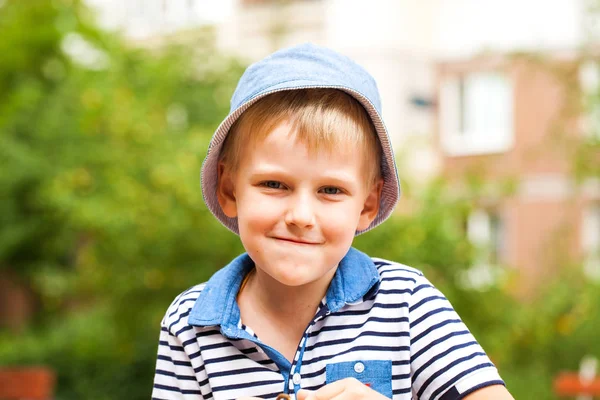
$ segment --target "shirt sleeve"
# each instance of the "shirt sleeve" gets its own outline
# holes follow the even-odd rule
[[[200,387],[196,373],[187,354],[183,345],[177,336],[173,335],[168,328],[163,320],[161,324],[161,328],[152,396],[153,400],[189,399],[200,400],[204,399]],[[203,364],[198,369],[201,373],[205,373]],[[199,362],[196,358],[194,362]]]
[[[421,400],[458,400],[483,387],[499,384],[504,385],[495,367],[443,294],[438,290],[421,274],[416,280],[409,304],[409,313],[411,348],[411,367],[413,398]]]

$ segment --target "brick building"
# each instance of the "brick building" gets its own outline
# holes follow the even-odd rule
[[[436,121],[437,143],[443,174],[451,180],[463,182],[466,176],[477,177],[485,182],[485,187],[475,199],[476,209],[467,219],[466,228],[471,240],[484,249],[479,260],[480,265],[497,264],[517,268],[521,277],[521,291],[525,293],[539,284],[552,272],[564,265],[582,263],[589,276],[599,278],[598,258],[600,247],[600,184],[590,178],[578,184],[574,177],[574,148],[597,135],[592,113],[585,114],[584,107],[580,108],[581,90],[598,93],[598,67],[592,63],[579,67],[572,57],[554,54],[544,60],[521,57],[483,56],[466,60],[440,63],[437,70],[438,108]],[[498,187],[513,187],[509,192],[502,194]]]

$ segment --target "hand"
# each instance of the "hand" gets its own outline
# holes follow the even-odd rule
[[[328,400],[332,399],[339,400],[382,400],[387,398],[354,378],[348,378],[331,383],[325,386],[316,391],[299,390],[297,398],[299,400]]]

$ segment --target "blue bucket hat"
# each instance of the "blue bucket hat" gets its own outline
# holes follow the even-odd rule
[[[217,129],[210,143],[207,155],[201,168],[201,184],[204,201],[209,209],[223,225],[235,233],[239,235],[237,218],[230,218],[224,214],[217,200],[218,160],[222,145],[231,127],[244,111],[261,98],[278,91],[313,88],[331,88],[343,91],[354,97],[366,110],[375,128],[383,150],[382,155],[381,170],[383,185],[378,215],[367,229],[355,233],[359,234],[365,232],[380,224],[390,216],[400,196],[400,185],[390,139],[381,116],[381,104],[376,82],[368,72],[349,58],[327,48],[308,43],[280,50],[248,67],[242,76],[232,97],[230,113]]]

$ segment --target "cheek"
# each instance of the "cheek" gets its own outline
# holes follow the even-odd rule
[[[352,241],[358,224],[360,212],[355,205],[350,204],[345,207],[332,207],[326,210],[323,213],[320,225],[325,232],[330,235],[336,235],[337,237]]]
[[[331,220],[333,219],[339,223],[346,225],[357,224],[362,208],[358,206],[357,202],[351,201],[346,202],[339,203],[337,204],[333,204],[325,209],[323,213],[327,218]]]
[[[252,227],[252,230],[260,230],[269,226],[280,217],[281,213],[278,203],[273,201],[267,201],[268,199],[263,196],[249,196],[238,199],[238,224]]]

